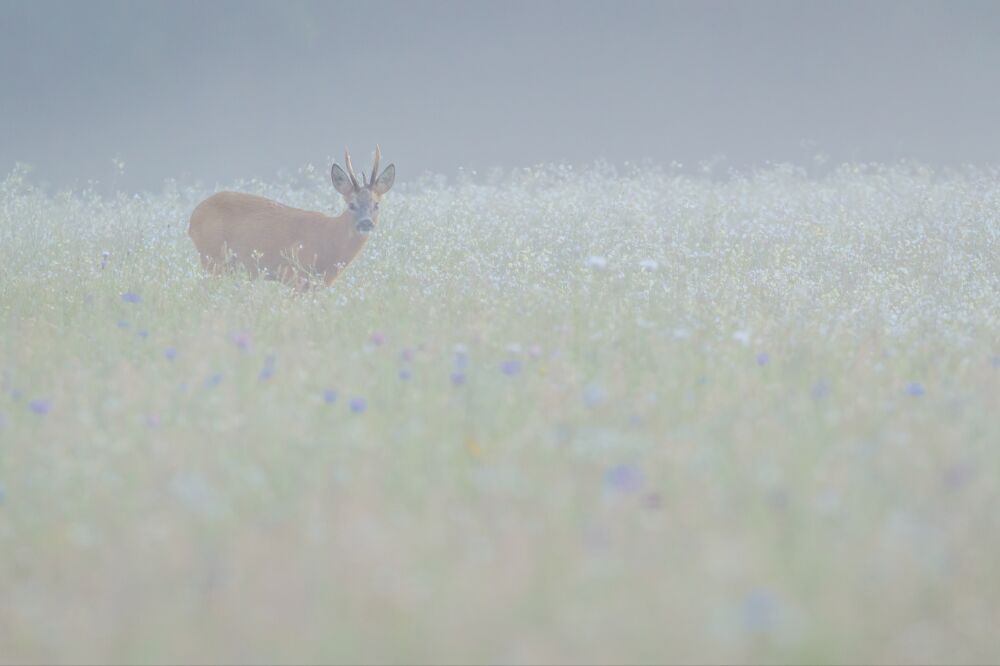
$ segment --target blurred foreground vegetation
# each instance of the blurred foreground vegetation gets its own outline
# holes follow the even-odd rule
[[[818,178],[786,165],[715,181],[657,169],[539,167],[453,182],[428,177],[398,186],[383,203],[382,221],[360,256],[333,288],[300,296],[277,284],[203,276],[187,232],[188,215],[208,190],[169,182],[159,194],[101,196],[91,191],[47,192],[21,168],[0,181],[0,657],[7,662],[791,662],[984,662],[1000,660],[1000,511],[1000,174],[992,170],[945,173],[905,165],[847,165]],[[343,206],[322,170],[309,167],[282,182],[230,184],[299,207],[336,212]]]

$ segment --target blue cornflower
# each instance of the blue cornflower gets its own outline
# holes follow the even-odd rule
[[[510,359],[504,361],[501,365],[501,370],[505,375],[512,376],[519,374],[521,370],[521,364],[519,360],[515,359]]]
[[[171,361],[175,360],[177,355],[177,351],[174,347],[169,347],[164,350],[164,356],[166,360]]]
[[[918,397],[924,395],[926,391],[922,384],[918,382],[912,382],[906,386],[906,393],[911,396]]]
[[[584,387],[583,394],[583,399],[586,406],[591,408],[596,407],[606,401],[607,397],[607,391],[600,385],[596,383],[591,383]]]
[[[124,329],[129,328],[130,324],[127,320],[122,319],[117,322],[117,326],[120,328]]]
[[[329,404],[333,403],[337,400],[338,394],[337,390],[330,388],[323,390],[323,401]]]
[[[780,612],[780,605],[776,597],[766,590],[755,590],[746,595],[741,604],[741,613],[744,626],[748,631],[756,633],[767,632],[774,629]]]
[[[211,387],[216,387],[221,383],[223,379],[223,375],[220,373],[216,373],[209,377],[206,382],[206,386]]]
[[[121,294],[122,300],[128,303],[135,304],[141,303],[142,299],[140,295],[136,293],[132,292],[126,292]]]
[[[237,347],[242,350],[245,351],[249,350],[252,345],[252,335],[248,332],[239,332],[233,336],[232,340]]]
[[[965,463],[959,463],[951,466],[944,471],[943,478],[946,488],[951,491],[957,491],[970,482],[976,476],[976,468],[972,465]]]
[[[812,397],[817,400],[822,400],[829,396],[830,392],[830,385],[825,380],[821,380],[813,385],[811,392]]]
[[[408,368],[403,367],[399,372],[399,376],[400,380],[404,381],[408,381],[412,376],[412,371]]]
[[[367,407],[367,402],[364,398],[360,397],[355,397],[351,399],[349,404],[351,411],[355,413],[362,413],[366,411]]]
[[[605,482],[608,487],[614,490],[628,494],[634,493],[640,489],[642,485],[642,475],[638,468],[634,466],[626,464],[622,464],[611,467],[605,472]]]
[[[455,386],[460,386],[465,384],[466,379],[466,375],[462,372],[453,372],[450,377],[451,383]]]
[[[47,399],[35,399],[29,402],[29,407],[32,412],[39,415],[44,415],[50,412],[52,404],[51,400]]]
[[[146,329],[142,329],[137,332],[137,336],[144,339],[148,338],[150,332]]]
[[[268,380],[274,375],[274,366],[267,363],[261,370],[259,374],[259,380],[264,381]]]
[[[768,364],[770,360],[769,354],[765,353],[761,353],[756,356],[756,361],[759,366],[763,366]]]

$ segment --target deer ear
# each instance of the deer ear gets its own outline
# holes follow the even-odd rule
[[[336,190],[345,196],[349,194],[354,190],[354,186],[351,180],[345,171],[341,167],[334,163],[331,170],[331,176],[333,184]]]
[[[394,164],[390,164],[382,173],[378,178],[373,188],[375,193],[379,195],[385,194],[393,186],[395,175],[395,169]]]

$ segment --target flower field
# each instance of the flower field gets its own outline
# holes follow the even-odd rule
[[[299,295],[276,283],[204,275],[186,230],[190,211],[212,189],[168,182],[158,194],[44,190],[23,167],[0,179],[0,662],[591,662],[996,663],[1000,651],[1000,171],[986,169],[937,172],[916,164],[843,166],[818,175],[787,164],[712,179],[660,167],[553,166],[446,179],[405,175],[383,202],[381,221],[360,255],[332,287]],[[333,212],[343,207],[323,168],[306,167],[278,181],[225,184],[303,208]]]

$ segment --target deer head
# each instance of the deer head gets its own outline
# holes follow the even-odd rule
[[[331,176],[334,187],[344,197],[358,233],[366,234],[373,230],[378,220],[380,199],[393,185],[395,174],[394,164],[390,164],[381,174],[377,176],[380,159],[380,149],[377,144],[370,180],[366,180],[364,172],[359,180],[353,169],[349,152],[345,147],[345,161],[346,171],[335,163],[332,167]]]

